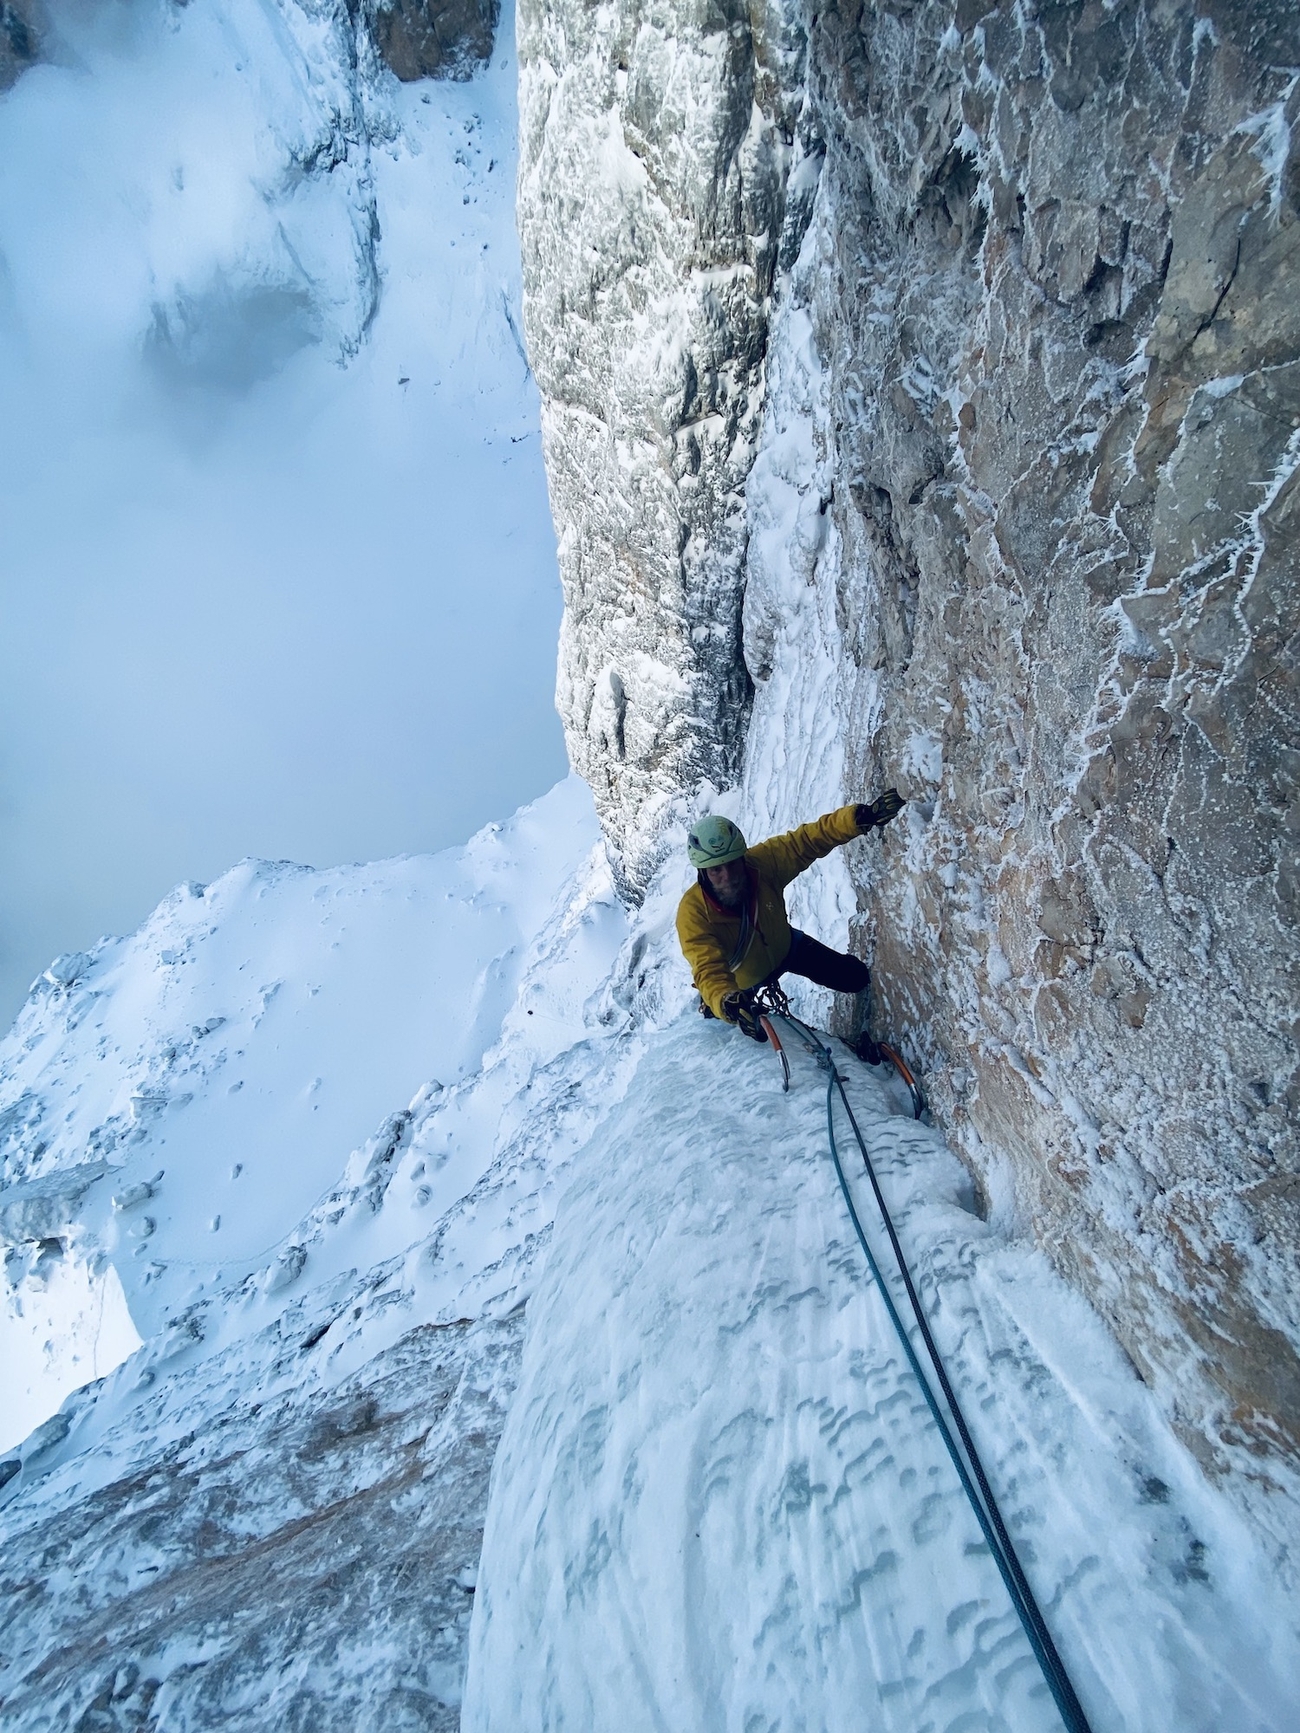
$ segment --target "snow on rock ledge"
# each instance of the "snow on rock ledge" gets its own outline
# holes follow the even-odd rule
[[[978,1726],[1046,1733],[1061,1726],[854,1240],[826,1147],[824,1076],[794,1043],[795,1087],[783,1097],[771,1056],[690,1014],[649,1040],[631,1085],[576,1161],[530,1310],[522,1373],[495,1464],[471,1634],[462,1733],[635,1733],[869,1727],[883,1733]],[[1137,1733],[1217,1733],[1228,1727],[1283,1733],[1300,1683],[1300,1646],[1276,1570],[1222,1494],[1210,1489],[1100,1325],[1036,1252],[976,1218],[968,1175],[934,1131],[911,1120],[899,1083],[848,1060],[849,1085],[957,1386],[1043,1605],[1094,1727]],[[854,1183],[869,1233],[876,1218],[855,1152]]]

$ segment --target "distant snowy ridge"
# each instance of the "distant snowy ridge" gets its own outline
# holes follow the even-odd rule
[[[81,1323],[62,1341],[56,1307],[70,1267],[85,1271],[148,1339],[207,1309],[213,1292],[257,1297],[245,1326],[262,1328],[310,1257],[318,1281],[319,1243],[350,1203],[386,1189],[398,1149],[409,1150],[421,1125],[456,1123],[456,1086],[478,1078],[486,1055],[497,1047],[558,898],[570,923],[596,918],[567,886],[597,840],[585,790],[572,779],[532,809],[445,855],[318,872],[285,864],[245,863],[211,886],[181,886],[133,939],[108,941],[92,956],[59,960],[38,987],[0,1050],[0,1211],[12,1305],[3,1325],[20,1345],[49,1292],[48,1373],[26,1393],[10,1387],[6,1423],[18,1438],[84,1375],[75,1360]],[[533,1016],[522,1012],[525,1049],[534,1057],[577,1010],[553,983]],[[433,1174],[411,1196],[412,1211],[426,1210],[449,1181]],[[423,1237],[425,1216],[412,1214],[411,1237]],[[606,890],[606,919],[622,930]],[[436,1163],[458,1173],[448,1148]]]
[[[202,894],[182,889],[135,940],[111,944],[64,985],[47,984],[0,1052],[10,1140],[7,1172],[29,1191],[46,1180],[69,1205],[57,1240],[11,1247],[6,1327],[14,1341],[31,1332],[53,1264],[120,1279],[145,1339],[113,1375],[75,1393],[7,1459],[0,1596],[8,1618],[0,1685],[8,1725],[60,1729],[100,1700],[111,1725],[209,1728],[237,1702],[253,1727],[305,1714],[314,1728],[388,1725],[400,1709],[422,1727],[454,1727],[489,1463],[517,1367],[522,1315],[566,1163],[620,1090],[638,1049],[606,984],[625,931],[586,790],[573,779],[510,822],[443,856],[323,873],[245,866]],[[48,1319],[48,1385],[81,1383],[82,1316]],[[83,1191],[87,1126],[112,1165]],[[199,1017],[228,1043],[199,1060],[188,1043]],[[350,1118],[375,1128],[350,1158],[336,1137]],[[129,1052],[112,1044],[128,1023],[144,1038]],[[257,1104],[241,1129],[228,1116],[241,1098]],[[55,1546],[63,1562],[52,1576],[37,1562]],[[352,1607],[351,1639],[339,1646],[343,1605]],[[293,1051],[314,1055],[306,1085]]]

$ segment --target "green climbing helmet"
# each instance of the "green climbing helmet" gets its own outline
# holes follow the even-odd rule
[[[739,828],[726,817],[710,816],[699,821],[688,833],[687,850],[690,861],[698,870],[722,865],[739,859],[746,853],[747,844]]]

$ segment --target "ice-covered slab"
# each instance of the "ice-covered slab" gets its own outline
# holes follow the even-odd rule
[[[580,1156],[531,1308],[521,1380],[494,1468],[462,1724],[465,1733],[760,1729],[1057,1728],[1057,1715],[858,1250],[827,1154],[822,1077],[796,1048],[795,1088],[783,1097],[770,1055],[691,1017],[650,1043],[632,1086]],[[1029,1574],[1095,1727],[1152,1733],[1289,1728],[1300,1674],[1285,1592],[1229,1507],[1210,1489],[1096,1319],[1032,1248],[1008,1241],[976,1214],[967,1176],[936,1132],[907,1118],[898,1086],[850,1062],[850,1090],[892,1202],[938,1336]]]

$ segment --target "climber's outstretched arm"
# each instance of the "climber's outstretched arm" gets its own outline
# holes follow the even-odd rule
[[[750,849],[748,857],[765,878],[779,886],[786,885],[815,862],[845,843],[894,817],[905,803],[895,790],[890,790],[874,803],[845,806],[814,821],[778,835]]]

